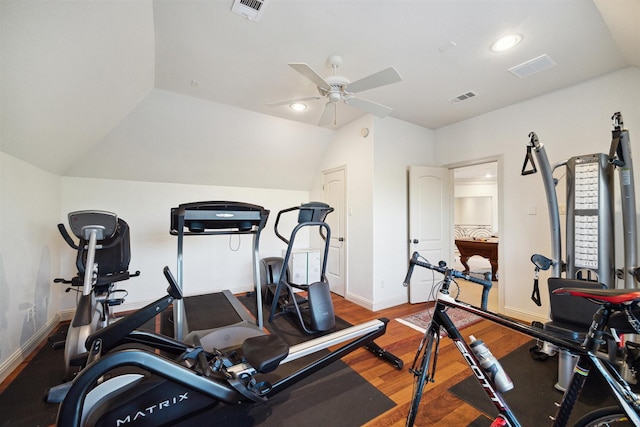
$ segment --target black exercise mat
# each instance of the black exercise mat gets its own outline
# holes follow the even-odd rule
[[[43,426],[54,424],[57,416],[58,405],[46,403],[43,398],[46,392],[50,387],[61,383],[64,373],[63,363],[64,357],[63,350],[53,350],[51,343],[46,343],[42,349],[38,351],[26,368],[18,375],[0,395],[0,426],[24,427]],[[67,328],[66,326],[60,328],[59,332],[53,336],[55,340],[64,340]]]
[[[558,355],[541,362],[532,359],[528,350],[536,343],[532,341],[522,346],[499,360],[514,383],[514,389],[502,395],[523,426],[539,426],[550,425],[549,416],[553,416],[557,410],[555,403],[561,401],[562,393],[553,387],[557,381],[558,365]],[[574,407],[571,418],[570,426],[581,416],[600,407],[616,405],[613,398],[597,372],[592,371],[593,374],[589,376],[579,400]],[[448,390],[490,417],[495,418],[497,411],[488,398],[475,378],[470,376]],[[486,426],[490,425],[491,421],[487,421]]]
[[[179,425],[183,427],[198,425],[212,425],[211,421],[215,419],[215,425],[240,427],[253,426],[275,427],[286,426],[315,427],[321,425],[342,427],[360,426],[395,406],[394,402],[389,399],[341,361],[337,361],[293,386],[272,397],[267,404],[251,403],[243,403],[235,406],[222,404]]]

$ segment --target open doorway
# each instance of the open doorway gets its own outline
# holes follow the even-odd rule
[[[498,255],[499,241],[499,182],[498,161],[488,161],[488,162],[452,168],[453,182],[453,228],[454,268],[482,278],[485,272],[491,272],[493,276],[493,286],[490,292],[489,304],[488,308],[493,311],[498,311],[499,289],[499,259]],[[461,299],[472,304],[479,304],[482,289],[477,285],[470,283],[461,285]]]

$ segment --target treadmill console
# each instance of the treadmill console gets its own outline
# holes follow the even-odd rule
[[[175,208],[171,208],[171,227],[170,231],[171,235],[186,234],[218,234],[241,233],[251,233],[262,229],[266,223],[270,211],[261,206],[240,202],[210,201],[208,202],[198,202],[182,204]]]

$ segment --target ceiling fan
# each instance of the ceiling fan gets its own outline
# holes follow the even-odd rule
[[[342,63],[342,57],[338,55],[333,55],[327,60],[333,71],[333,74],[323,78],[306,63],[289,63],[288,65],[315,84],[320,95],[281,101],[269,104],[271,106],[277,106],[304,101],[327,98],[328,102],[326,103],[318,124],[320,126],[324,126],[337,123],[337,103],[341,101],[347,104],[379,117],[385,117],[394,110],[389,107],[355,96],[356,93],[387,85],[403,80],[393,66],[353,82],[343,76],[337,75],[337,69]]]

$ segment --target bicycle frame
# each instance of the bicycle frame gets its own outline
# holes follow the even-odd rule
[[[565,349],[579,356],[573,376],[554,419],[553,426],[566,426],[573,408],[590,370],[594,369],[602,375],[619,405],[634,425],[640,425],[640,397],[634,393],[612,364],[597,353],[611,310],[605,306],[601,307],[597,313],[584,345],[550,334],[541,329],[474,306],[466,303],[457,301],[447,293],[453,270],[418,261],[414,253],[410,266],[416,265],[442,272],[445,276],[442,287],[439,291],[431,322],[425,333],[425,337],[415,357],[413,367],[409,370],[417,375],[415,368],[423,351],[422,369],[431,371],[425,376],[426,380],[432,380],[435,374],[439,341],[439,334],[442,328],[454,342],[456,347],[502,418],[508,421],[508,425],[514,427],[521,425],[499,392],[481,367],[478,359],[449,317],[446,310],[450,308],[461,309],[500,325]],[[417,396],[418,402],[423,392],[419,391]],[[429,342],[428,337],[434,337],[435,342]],[[435,343],[435,355],[431,352]],[[412,420],[407,424],[412,426]]]

